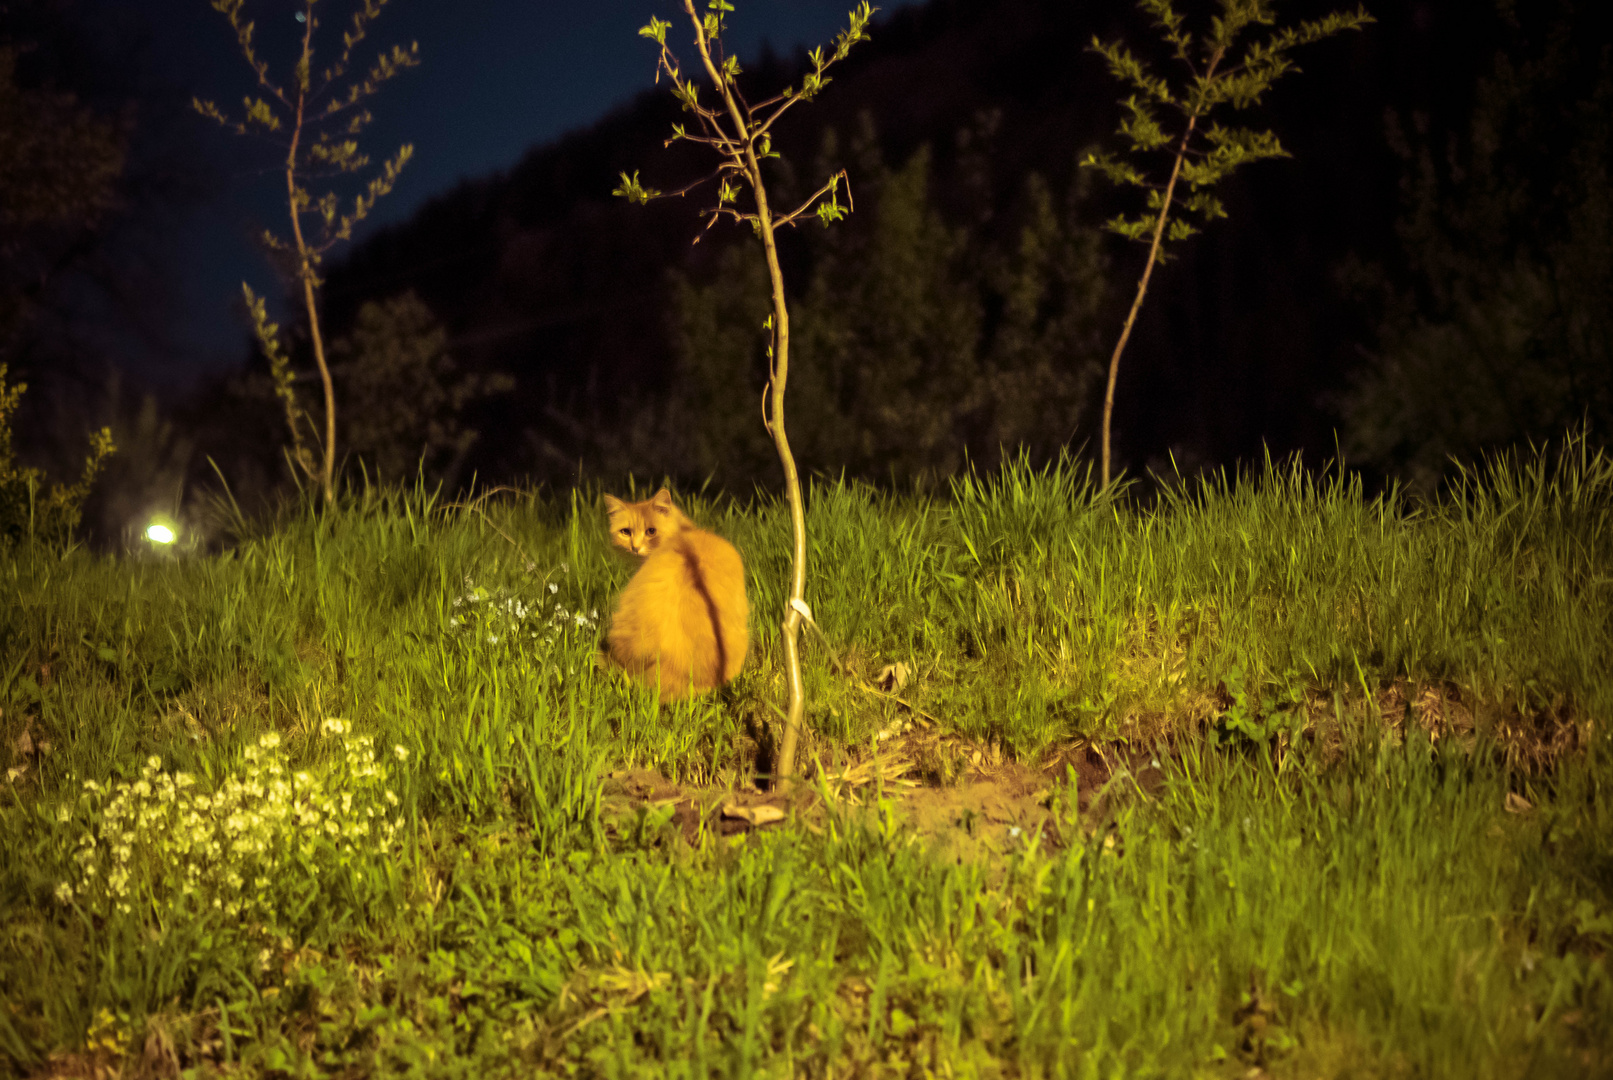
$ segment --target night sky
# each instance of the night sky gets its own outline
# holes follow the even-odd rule
[[[458,181],[507,170],[528,149],[590,123],[653,85],[655,49],[635,32],[653,15],[672,16],[669,0],[591,0],[580,4],[527,0],[391,0],[370,35],[369,48],[419,42],[422,64],[397,78],[374,102],[375,121],[364,144],[376,161],[411,141],[416,155],[358,239],[387,223],[400,221]],[[187,211],[172,267],[183,293],[176,310],[177,351],[140,365],[150,377],[167,384],[241,362],[243,326],[235,311],[242,279],[273,295],[273,275],[252,239],[265,224],[283,232],[283,192],[270,147],[248,145],[196,118],[186,118],[181,129],[206,197]],[[131,41],[145,78],[165,83],[175,95],[197,94],[231,108],[250,90],[253,82],[224,19],[203,0],[139,0],[135,11],[126,0],[99,0],[94,18]],[[747,0],[732,24],[731,40],[749,57],[766,45],[781,54],[826,40],[844,25],[848,0]],[[294,52],[301,29],[294,17],[301,2],[274,0],[247,4],[273,75]],[[321,30],[335,43],[350,9],[335,0],[326,0]],[[903,7],[906,0],[886,0],[884,12]]]
[[[1613,429],[1613,381],[1604,351],[1605,281],[1613,281],[1613,238],[1585,225],[1603,220],[1613,62],[1592,6],[1568,0],[1521,6],[1463,0],[1368,3],[1377,23],[1296,53],[1298,66],[1251,112],[1219,119],[1276,131],[1292,157],[1245,168],[1218,190],[1230,214],[1176,249],[1154,277],[1116,386],[1116,452],[1128,471],[1213,468],[1298,452],[1319,463],[1350,443],[1381,480],[1411,466],[1434,478],[1451,458],[1558,436],[1580,417],[1594,430]],[[662,143],[680,114],[665,87],[653,92],[656,48],[635,33],[654,14],[682,22],[673,0],[390,2],[355,55],[357,68],[391,45],[418,42],[421,64],[382,89],[362,145],[375,164],[412,142],[414,159],[355,239],[327,254],[321,323],[332,342],[350,333],[364,304],[414,293],[446,335],[445,353],[460,370],[512,384],[465,415],[479,437],[466,474],[560,480],[588,460],[604,471],[709,476],[706,461],[679,457],[675,437],[736,413],[697,387],[740,387],[764,366],[680,330],[692,302],[676,282],[726,289],[725,251],[749,237],[717,229],[703,245],[695,199],[635,207],[609,194],[620,170],[674,191],[709,167]],[[960,236],[954,256],[920,259],[894,312],[916,328],[898,349],[883,334],[901,320],[870,308],[843,325],[814,370],[883,371],[887,355],[916,356],[901,416],[935,410],[937,474],[1013,447],[1090,455],[1102,398],[1069,382],[1106,363],[1147,250],[1098,228],[1140,200],[1075,166],[1087,149],[1121,150],[1119,88],[1088,43],[1122,38],[1170,65],[1133,0],[931,0],[889,3],[827,92],[778,130],[777,181],[786,188],[837,146],[860,202],[831,242],[792,232],[782,245],[793,301],[825,335],[868,289],[810,315],[816,268],[872,283],[884,241],[881,179],[927,152],[928,219]],[[192,94],[237,113],[254,84],[225,19],[204,0],[0,0],[5,41],[36,42],[23,83],[71,90],[102,116],[124,115],[131,148],[118,199],[70,272],[59,273],[14,361],[33,385],[23,440],[71,461],[73,435],[154,391],[187,442],[188,465],[233,452],[267,478],[279,468],[275,430],[256,428],[240,375],[256,361],[241,304],[242,281],[267,298],[301,370],[311,369],[301,318],[257,237],[288,231],[280,147],[233,136],[191,111]],[[798,79],[801,49],[833,40],[851,0],[739,0],[727,33],[754,88]],[[1006,278],[1033,179],[1062,207],[1060,258],[1092,250],[1093,277],[1053,285],[1025,337],[1002,336]],[[272,77],[284,80],[299,43],[303,0],[247,0]],[[850,382],[822,390],[823,430],[895,437],[901,423],[855,413],[862,390]],[[1065,399],[990,397],[1038,365],[1058,373]],[[334,53],[353,6],[346,0],[321,0],[315,65]],[[1532,279],[1565,281],[1578,290],[1543,307],[1519,307]],[[1315,18],[1342,5],[1335,0],[1284,0],[1279,21]],[[935,390],[953,355],[973,372],[968,392]],[[761,319],[732,304],[715,321],[742,339]],[[945,313],[979,321],[944,341]],[[722,356],[725,375],[693,375],[700,359]],[[828,443],[811,469],[845,467]],[[348,204],[373,168],[337,187]],[[1091,308],[1053,333],[1055,312]],[[1470,357],[1483,354],[1490,376],[1475,382]],[[1363,378],[1377,378],[1377,398],[1356,395]],[[883,449],[857,475],[878,479]],[[1215,3],[1187,7],[1205,21]]]

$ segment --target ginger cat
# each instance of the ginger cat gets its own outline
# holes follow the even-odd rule
[[[607,636],[609,656],[632,676],[659,689],[664,699],[678,699],[715,688],[733,678],[741,669],[747,649],[747,607],[743,562],[737,550],[723,538],[696,527],[674,504],[665,487],[648,500],[631,504],[606,494],[612,543],[644,561],[620,594]]]

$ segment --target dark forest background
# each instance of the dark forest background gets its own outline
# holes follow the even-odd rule
[[[1338,453],[1373,476],[1432,489],[1457,459],[1583,427],[1602,443],[1613,426],[1613,228],[1608,183],[1613,147],[1613,57],[1597,4],[1434,1],[1368,5],[1378,24],[1312,48],[1258,111],[1294,156],[1240,172],[1223,194],[1230,216],[1187,243],[1156,277],[1119,378],[1116,457],[1131,473],[1202,470],[1300,450],[1316,465]],[[1145,252],[1098,227],[1130,201],[1076,166],[1086,149],[1113,144],[1117,90],[1088,44],[1093,36],[1149,41],[1148,23],[1126,3],[1055,0],[935,0],[880,21],[824,94],[779,132],[776,182],[782,202],[833,167],[848,169],[857,211],[839,226],[789,233],[784,252],[797,336],[790,395],[791,433],[805,469],[904,484],[995,465],[1003,453],[1095,453],[1101,375]],[[347,473],[462,484],[662,476],[744,492],[773,485],[776,466],[760,420],[766,280],[748,231],[702,228],[697,197],[635,206],[609,196],[619,171],[640,170],[647,185],[674,189],[699,173],[694,159],[661,146],[679,111],[667,93],[649,94],[494,175],[466,182],[344,254],[328,270],[323,309],[339,372]],[[70,3],[12,4],[0,11],[0,363],[31,386],[18,421],[19,456],[67,476],[83,458],[86,430],[110,424],[119,447],[87,520],[104,537],[156,503],[172,505],[223,476],[241,501],[270,499],[290,484],[278,414],[243,323],[240,367],[160,395],[122,357],[132,338],[159,355],[165,230],[208,185],[183,91],[150,79]],[[760,92],[798,80],[802,56],[762,55],[747,66]],[[1300,0],[1278,7],[1286,21],[1335,6]]]

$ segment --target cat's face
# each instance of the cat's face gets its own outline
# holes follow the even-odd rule
[[[603,497],[609,516],[610,537],[614,545],[640,557],[647,556],[662,543],[676,535],[687,525],[687,520],[674,504],[669,491],[664,487],[650,499],[640,502],[629,503],[610,495]]]

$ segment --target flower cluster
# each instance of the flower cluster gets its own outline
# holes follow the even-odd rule
[[[597,608],[588,612],[568,609],[558,598],[559,585],[548,581],[534,598],[503,588],[491,590],[477,584],[467,575],[464,581],[465,592],[451,601],[454,612],[448,623],[450,628],[476,636],[491,644],[516,640],[539,640],[544,646],[552,645],[564,632],[597,628],[599,617]],[[562,561],[556,569],[562,574],[569,574],[570,567]]]
[[[131,912],[135,904],[198,901],[232,916],[267,923],[274,921],[275,885],[317,877],[389,848],[396,834],[398,798],[388,785],[388,766],[374,751],[371,737],[353,735],[347,720],[326,719],[322,733],[337,740],[339,754],[318,771],[290,771],[277,733],[267,733],[245,751],[242,766],[209,792],[190,773],[165,771],[158,756],[148,758],[137,780],[102,785],[86,780],[76,803],[58,807],[58,820],[70,822],[82,812],[89,822],[76,844],[73,879],[58,884],[56,898],[96,913]],[[409,756],[400,745],[392,753],[400,762]]]

